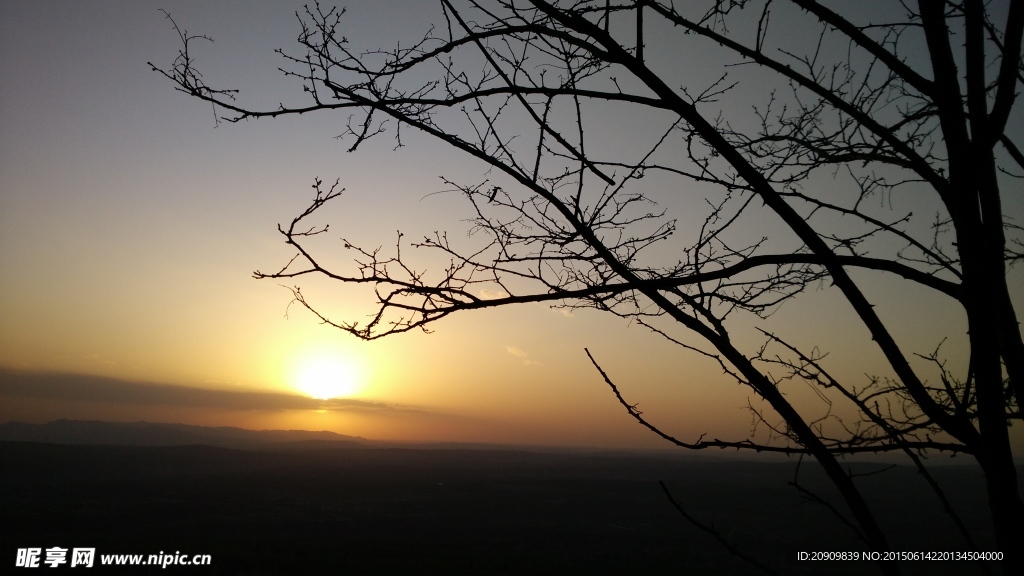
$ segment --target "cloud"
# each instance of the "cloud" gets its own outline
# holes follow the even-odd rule
[[[0,367],[0,397],[28,397],[52,399],[56,402],[103,402],[134,405],[154,405],[217,408],[237,410],[324,410],[374,412],[423,412],[413,407],[364,400],[339,398],[320,400],[296,394],[254,391],[217,390],[174,385],[166,385],[127,381],[104,377],[75,374],[20,371]]]
[[[531,359],[530,359],[528,354],[519,348],[511,345],[506,345],[506,351],[511,355],[521,359],[525,365],[536,365],[540,363],[536,361]]]
[[[517,357],[522,358],[526,358],[527,354],[520,349],[514,346],[506,346],[506,351],[510,354]]]
[[[479,298],[486,300],[492,300],[496,299],[505,298],[509,296],[507,292],[500,290],[481,289],[479,292]]]

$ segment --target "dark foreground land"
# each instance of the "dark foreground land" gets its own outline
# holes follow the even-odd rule
[[[0,441],[0,573],[51,574],[53,568],[14,569],[16,548],[95,547],[98,554],[155,554],[162,551],[212,555],[212,566],[121,569],[132,574],[749,574],[758,572],[681,517],[668,501],[657,482],[664,479],[677,500],[696,518],[717,528],[731,544],[783,574],[877,574],[871,562],[798,563],[799,551],[862,551],[866,548],[825,507],[807,501],[790,485],[796,463],[730,462],[629,455],[311,445],[305,449],[242,450],[205,446],[81,446]],[[902,467],[860,479],[891,535],[896,551],[949,551],[965,549],[936,500],[913,470]],[[993,549],[976,472],[968,467],[941,467],[936,474],[985,549]],[[978,565],[964,562],[903,562],[900,567],[909,574],[979,574]],[[804,463],[800,483],[832,502],[838,501],[816,469]],[[96,566],[85,573],[112,573],[118,569]],[[861,471],[882,467],[862,463]]]

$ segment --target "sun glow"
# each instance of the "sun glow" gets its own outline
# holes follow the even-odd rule
[[[304,361],[295,373],[294,386],[303,393],[320,400],[351,396],[359,391],[359,379],[355,369],[351,363],[337,357],[324,356]]]

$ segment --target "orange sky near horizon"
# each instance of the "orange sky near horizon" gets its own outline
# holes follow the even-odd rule
[[[400,151],[386,138],[350,155],[337,139],[346,119],[297,118],[216,126],[209,107],[180,94],[145,62],[167,65],[178,49],[176,36],[157,8],[167,9],[188,31],[212,35],[217,43],[202,48],[201,57],[219,82],[257,93],[260,101],[294,100],[297,85],[280,78],[273,48],[294,46],[296,3],[110,2],[92,3],[0,3],[0,260],[0,421],[47,421],[58,418],[169,422],[265,429],[327,430],[375,439],[617,447],[667,447],[628,416],[583,352],[588,348],[631,402],[638,402],[646,417],[685,441],[707,436],[741,441],[752,431],[747,392],[709,361],[625,320],[588,309],[568,314],[540,304],[467,313],[434,324],[432,335],[414,332],[367,343],[322,325],[275,282],[253,280],[252,270],[276,270],[292,255],[275,229],[308,205],[312,180],[340,178],[347,191],[330,215],[347,238],[388,247],[398,229],[413,237],[445,228],[462,239],[469,210],[455,194],[430,194],[446,188],[438,177],[479,179],[485,170],[413,133]],[[837,352],[829,361],[836,374],[863,385],[881,357],[836,291],[824,285],[804,295],[805,305],[781,309],[767,324],[744,318],[739,327],[782,327],[796,343]],[[962,318],[941,314],[941,298],[893,292],[891,280],[865,274],[866,292],[911,352],[930,353],[945,334],[952,365],[964,364]],[[350,5],[354,43],[417,37],[437,9],[432,3],[394,2]],[[359,319],[373,310],[372,290],[302,279],[303,293],[337,319]],[[17,388],[18,378],[69,375],[48,395]],[[352,401],[319,407],[286,397],[336,394]],[[190,389],[220,392],[215,405],[198,405],[188,398]],[[797,386],[788,390],[797,405],[812,411],[813,392]],[[1015,270],[1017,310],[1024,310],[1024,273]],[[134,386],[140,391],[130,402],[102,394]],[[747,351],[756,350],[761,337],[736,331]],[[1024,454],[1024,437],[1018,427],[1013,440]]]

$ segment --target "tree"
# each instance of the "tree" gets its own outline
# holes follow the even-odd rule
[[[193,46],[201,38],[176,27],[184,45],[170,68],[157,69],[190,96],[212,103],[227,122],[330,111],[349,113],[350,151],[391,129],[401,147],[403,129],[419,130],[488,167],[487,179],[470,183],[448,182],[476,211],[467,248],[440,232],[410,246],[444,256],[449,265],[439,274],[420,273],[400,244],[393,253],[342,243],[356,258],[348,273],[323,266],[307,241],[326,230],[304,221],[343,190],[317,180],[313,204],[279,231],[298,254],[282,269],[258,278],[292,279],[311,274],[375,287],[377,311],[367,323],[330,320],[294,289],[294,298],[324,322],[367,340],[428,326],[456,312],[530,302],[596,309],[627,318],[712,361],[762,401],[750,409],[772,435],[767,441],[678,440],[645,420],[590,357],[628,413],[666,439],[685,448],[725,447],[806,455],[820,463],[844,500],[853,525],[872,550],[890,550],[886,536],[839,457],[858,453],[902,452],[916,465],[967,539],[973,542],[921,458],[931,450],[972,456],[984,474],[992,522],[1007,574],[1024,571],[1024,512],[1008,433],[1024,396],[1024,346],[1006,275],[1024,255],[1021,228],[1003,209],[1021,206],[1004,191],[1018,190],[1024,158],[1013,139],[1016,91],[1024,79],[1021,60],[1024,2],[919,2],[885,14],[882,24],[845,3],[839,12],[813,0],[710,1],[702,8],[669,0],[440,0],[444,24],[411,45],[363,53],[351,47],[342,34],[344,11],[314,5],[300,15],[299,53],[281,51],[285,74],[301,83],[308,100],[301,105],[257,111],[237,102],[235,91],[211,87],[194,68]],[[801,348],[767,317],[812,287],[827,285],[842,295],[889,366],[861,387],[830,375],[823,352]],[[941,295],[950,310],[962,315],[968,361],[952,367],[942,351],[912,355],[866,296],[865,284],[880,276],[899,282],[900,290]],[[648,145],[624,150],[594,136],[603,117],[626,113],[650,130]],[[817,387],[830,410],[814,418],[792,405],[786,391],[794,380]],[[762,347],[746,351],[730,331],[747,320],[761,320]],[[892,204],[909,196],[936,216],[930,222]],[[678,200],[687,198],[685,218],[704,209],[696,224],[678,225]],[[687,68],[697,60],[718,70],[712,79]],[[897,573],[897,564],[881,563],[883,573]],[[481,297],[484,287],[500,297]]]

